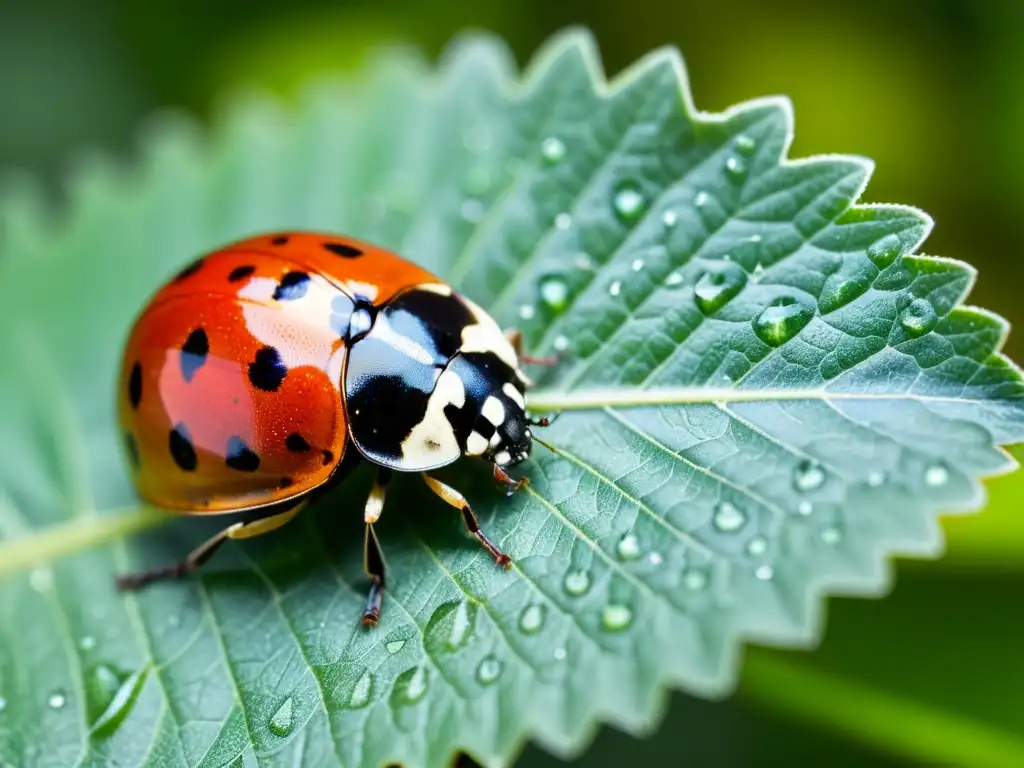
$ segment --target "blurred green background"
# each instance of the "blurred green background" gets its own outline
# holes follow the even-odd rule
[[[750,97],[784,93],[794,102],[797,131],[791,156],[835,151],[871,156],[877,168],[864,200],[913,204],[932,214],[937,224],[923,251],[970,261],[981,272],[970,301],[999,313],[1024,329],[1018,244],[1024,181],[1024,4],[1018,0],[696,1],[676,0],[466,0],[330,2],[326,0],[0,0],[0,175],[28,171],[59,197],[66,175],[83,152],[102,151],[130,159],[144,118],[158,107],[180,107],[207,121],[215,115],[223,95],[253,85],[288,97],[308,78],[351,68],[378,45],[407,42],[434,58],[454,33],[475,28],[504,36],[521,64],[554,30],[580,23],[594,31],[610,75],[658,45],[675,44],[686,58],[696,106],[713,112]],[[830,600],[825,641],[817,653],[750,651],[737,698],[713,704],[674,695],[659,732],[640,742],[606,728],[578,765],[600,766],[642,761],[646,765],[733,766],[808,765],[1013,765],[1024,753],[1024,529],[1016,501],[1024,498],[1024,475],[989,482],[991,504],[985,514],[946,522],[950,551],[939,563],[899,563],[893,593],[882,600]],[[522,765],[555,766],[559,762],[532,748],[523,754]],[[1006,350],[1024,361],[1024,330],[1011,334]]]

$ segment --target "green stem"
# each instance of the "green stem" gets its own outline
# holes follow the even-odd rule
[[[1014,768],[1024,765],[1024,739],[957,715],[916,702],[782,658],[779,653],[760,649],[748,649],[739,690],[741,695],[770,709],[835,732],[854,740],[923,765],[966,766],[973,768]]]

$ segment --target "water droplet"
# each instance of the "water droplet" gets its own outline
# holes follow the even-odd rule
[[[741,179],[746,173],[746,165],[740,157],[731,156],[726,161],[726,172],[734,179]]]
[[[573,261],[576,268],[583,270],[594,270],[594,263],[591,257],[585,253],[581,252],[576,254]]]
[[[480,200],[471,197],[463,202],[461,208],[461,215],[464,220],[471,223],[478,223],[483,217],[485,212],[485,208],[483,204]]]
[[[519,619],[519,626],[522,631],[527,634],[534,634],[540,631],[543,626],[546,619],[547,608],[544,604],[535,603],[527,606],[521,613]]]
[[[911,302],[900,314],[900,323],[909,336],[916,338],[925,335],[934,329],[938,321],[937,313],[928,301],[919,298]]]
[[[818,299],[819,310],[824,314],[834,311],[851,302],[866,292],[870,286],[868,280],[861,278],[852,279],[833,275],[825,281]]]
[[[554,223],[558,229],[568,229],[572,223],[572,218],[570,214],[565,212],[563,212],[556,215]]]
[[[879,487],[884,483],[886,478],[885,473],[878,471],[873,471],[868,475],[867,484],[871,487]]]
[[[901,249],[901,242],[898,236],[893,234],[889,234],[874,243],[868,247],[866,254],[871,261],[880,269],[887,267],[893,263],[899,254]]]
[[[585,594],[589,591],[591,584],[591,577],[588,571],[581,570],[574,570],[567,573],[564,579],[563,586],[564,590],[572,596],[581,596]]]
[[[535,316],[536,310],[533,305],[524,304],[519,307],[518,312],[519,317],[524,320],[530,320]]]
[[[641,555],[641,550],[636,536],[632,534],[626,534],[620,540],[617,546],[617,553],[622,560],[629,561],[638,559]]]
[[[613,631],[620,631],[626,628],[632,623],[633,617],[633,612],[628,606],[615,604],[609,604],[602,609],[601,620],[602,625],[606,630]]]
[[[684,275],[679,271],[677,270],[670,273],[665,280],[665,285],[668,286],[675,287],[681,285],[684,281]]]
[[[96,638],[92,636],[88,635],[81,638],[79,642],[79,647],[83,650],[87,651],[93,649],[96,645]]]
[[[821,540],[825,543],[831,545],[837,544],[840,541],[841,537],[840,531],[834,527],[830,527],[823,530],[820,535]]]
[[[695,302],[700,310],[705,314],[712,314],[717,311],[743,290],[747,281],[747,276],[743,269],[732,263],[721,263],[715,265],[703,274],[694,287]]]
[[[663,557],[661,553],[657,552],[653,552],[647,557],[651,565],[658,566],[663,563]]]
[[[813,509],[813,505],[808,501],[804,500],[799,503],[798,508],[798,513],[803,516],[808,516],[812,513]]]
[[[569,287],[566,281],[560,276],[548,276],[541,279],[539,286],[539,291],[542,301],[552,310],[557,312],[563,310],[567,306],[569,297]]]
[[[773,568],[768,565],[760,565],[755,571],[755,577],[760,580],[766,581],[771,579],[774,575]]]
[[[476,677],[479,682],[484,685],[490,685],[497,681],[502,671],[502,665],[500,661],[492,655],[488,655],[479,664],[476,671]]]
[[[814,314],[813,310],[793,298],[783,297],[773,301],[755,320],[753,324],[755,332],[761,340],[773,347],[777,347],[790,340],[809,323]]]
[[[399,705],[410,705],[419,702],[427,692],[428,686],[428,679],[426,669],[421,666],[404,671],[396,680],[392,695],[393,702]]]
[[[613,199],[613,207],[620,220],[626,223],[632,223],[638,220],[643,214],[646,208],[647,202],[636,183],[631,181],[619,182],[615,189]]]
[[[809,459],[805,459],[798,464],[794,472],[793,485],[796,490],[804,493],[816,490],[822,486],[826,479],[826,474],[822,467],[816,462]]]
[[[709,197],[707,193],[703,191],[697,193],[694,199],[694,204],[698,207],[703,207],[708,201]]]
[[[667,228],[674,228],[678,222],[678,214],[674,211],[670,210],[666,210],[662,216],[663,225]]]
[[[751,235],[748,239],[749,242],[754,243],[758,243],[762,242],[762,235],[756,233]]]
[[[53,579],[51,570],[45,566],[41,566],[33,569],[29,576],[29,583],[31,588],[38,593],[45,593],[52,587]]]
[[[946,467],[941,464],[934,464],[926,469],[924,477],[925,484],[931,487],[939,487],[945,485],[949,479],[949,473]]]
[[[756,148],[756,141],[752,138],[744,134],[741,134],[736,137],[736,147],[738,151],[746,155],[751,155]]]
[[[348,702],[348,707],[352,709],[359,709],[367,706],[371,699],[373,690],[373,677],[369,669],[365,670],[356,683]]]
[[[168,617],[167,622],[168,626],[173,629],[179,627],[181,622],[180,617],[176,614],[172,614]]]
[[[66,695],[62,692],[58,691],[53,693],[48,697],[47,702],[48,706],[53,709],[59,709],[64,707],[66,703]]]
[[[0,697],[0,712],[4,711],[6,708],[7,704],[6,699],[1,696]]]
[[[401,651],[404,646],[406,642],[405,640],[396,640],[385,643],[385,647],[389,654],[393,655]]]
[[[269,730],[277,736],[282,737],[287,736],[291,732],[293,724],[293,699],[289,695],[272,716],[269,722]]]
[[[759,556],[765,554],[768,548],[768,543],[766,539],[760,535],[751,539],[748,543],[746,548],[748,553],[752,556]]]
[[[644,259],[637,259],[633,260],[631,264],[631,268],[634,272],[638,272],[642,270],[644,266]]]
[[[746,516],[734,505],[726,500],[716,505],[713,518],[713,523],[716,529],[723,532],[735,532],[741,529],[745,524],[747,520]]]
[[[490,169],[484,166],[477,166],[470,169],[466,174],[463,181],[463,190],[466,194],[476,196],[484,194],[490,186],[492,181]]]
[[[563,142],[558,137],[548,137],[542,142],[541,149],[541,153],[545,161],[552,165],[556,164],[565,158],[566,148]]]
[[[621,291],[621,281],[615,280],[609,287],[609,294],[612,296],[619,296]]]
[[[553,342],[553,346],[556,351],[562,352],[567,351],[570,345],[569,341],[567,337],[563,335],[558,335]]]
[[[760,280],[764,273],[765,269],[762,263],[759,260],[755,265],[752,271],[752,277],[756,280]]]
[[[460,648],[469,638],[472,634],[473,630],[473,621],[475,612],[471,612],[468,601],[460,601],[454,611],[450,632],[447,641],[447,646],[452,650]]]
[[[692,591],[698,591],[703,589],[707,584],[707,575],[703,570],[692,569],[686,571],[683,576],[683,583],[686,588]]]
[[[554,654],[555,659],[560,661],[565,659],[567,654],[565,647],[559,647],[555,649]]]

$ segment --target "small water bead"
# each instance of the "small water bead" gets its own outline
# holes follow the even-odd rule
[[[294,706],[292,697],[288,697],[274,713],[271,718],[268,725],[270,731],[278,737],[284,737],[290,734],[293,726],[293,712]]]
[[[866,278],[844,278],[837,275],[832,275],[825,282],[818,298],[819,310],[823,313],[830,313],[848,304],[865,293],[871,285]]]
[[[47,702],[48,706],[53,709],[59,709],[64,707],[66,703],[66,695],[62,692],[58,691],[53,693],[48,697]]]
[[[768,565],[760,565],[755,571],[755,577],[759,580],[766,581],[772,579],[774,572],[772,567]]]
[[[569,341],[567,337],[563,335],[559,335],[554,339],[553,343],[553,347],[556,351],[561,352],[567,351],[570,345]]]
[[[683,584],[688,590],[695,591],[702,590],[707,584],[707,576],[705,572],[697,569],[686,570],[683,576]]]
[[[569,595],[578,597],[584,595],[589,591],[592,581],[589,572],[582,570],[573,570],[566,574],[563,583],[563,588]]]
[[[701,276],[694,287],[694,300],[700,310],[705,314],[712,314],[720,309],[743,290],[747,281],[747,276],[744,270],[734,263],[720,263],[713,266]]]
[[[45,566],[41,566],[34,569],[29,576],[29,583],[31,588],[38,593],[42,593],[46,592],[52,587],[53,579],[51,570]]]
[[[726,161],[726,171],[732,178],[737,179],[742,178],[746,173],[746,165],[739,157],[731,156]]]
[[[713,520],[714,527],[720,531],[731,533],[739,530],[746,524],[747,520],[746,516],[734,505],[726,500],[716,505]]]
[[[491,170],[484,166],[476,166],[468,171],[464,178],[463,185],[463,189],[466,194],[477,196],[484,194],[492,183]]]
[[[826,479],[826,475],[824,469],[816,462],[810,459],[805,459],[798,464],[794,472],[793,483],[795,489],[800,492],[804,493],[816,490],[824,484]]]
[[[464,645],[472,634],[473,630],[473,622],[474,616],[472,615],[467,601],[463,601],[458,604],[454,611],[450,633],[447,642],[447,646],[451,649],[457,649]]]
[[[569,287],[566,281],[560,276],[549,276],[541,279],[539,286],[539,290],[540,296],[545,305],[554,311],[561,311],[567,306],[569,297]]]
[[[757,262],[751,273],[754,280],[760,280],[763,275],[765,270],[763,265],[761,262]]]
[[[82,638],[79,642],[79,646],[82,650],[87,651],[93,649],[96,645],[96,638],[92,636],[87,635]]]
[[[694,199],[694,204],[698,207],[703,207],[708,201],[709,197],[707,193],[703,191],[698,192]]]
[[[926,469],[924,477],[925,484],[931,487],[939,487],[945,485],[949,479],[949,473],[947,468],[941,464],[934,464]]]
[[[347,706],[352,709],[359,709],[365,707],[371,701],[373,686],[373,677],[369,670],[365,670],[354,687]]]
[[[631,268],[634,272],[638,272],[642,270],[644,266],[644,259],[637,259],[633,260],[631,264]]]
[[[0,712],[2,712],[6,709],[7,703],[6,699],[1,696],[0,697]]]
[[[463,202],[461,208],[461,215],[464,220],[471,223],[477,223],[483,218],[485,211],[484,204],[479,200],[471,197]]]
[[[834,527],[830,527],[823,530],[820,535],[821,540],[828,545],[835,545],[840,541],[841,537],[840,531]]]
[[[573,262],[575,267],[582,270],[592,271],[595,267],[593,260],[588,254],[581,252],[575,255]]]
[[[783,297],[773,301],[753,322],[754,331],[762,341],[771,346],[778,347],[796,336],[810,321],[814,315],[814,310],[804,305],[794,298]]]
[[[634,223],[644,214],[647,205],[647,201],[636,183],[631,181],[623,181],[616,186],[613,197],[613,207],[620,220],[626,223]]]
[[[912,301],[900,314],[900,324],[909,336],[916,338],[924,335],[932,331],[938,323],[938,317],[933,307],[927,300],[918,298]]]
[[[557,647],[554,652],[553,655],[555,659],[560,661],[565,659],[567,655],[566,649],[563,647]]]
[[[534,318],[536,313],[536,309],[533,305],[525,304],[519,307],[518,312],[519,317],[524,320],[529,320]]]
[[[535,634],[541,630],[545,622],[546,618],[547,608],[544,604],[535,603],[527,606],[521,613],[519,619],[519,626],[522,631],[527,634]]]
[[[392,694],[392,702],[402,706],[412,705],[422,700],[428,690],[428,676],[425,667],[417,667],[401,673],[395,682]]]
[[[612,296],[619,296],[621,292],[621,281],[615,280],[609,287],[609,294]]]
[[[542,142],[541,149],[542,156],[547,163],[554,165],[564,159],[566,152],[566,148],[563,142],[557,137],[548,137]]]
[[[761,234],[756,233],[749,236],[748,241],[752,243],[761,243],[763,238]]]
[[[893,234],[889,234],[868,247],[866,255],[879,269],[883,269],[892,264],[899,255],[901,248],[901,242],[899,237]]]
[[[748,155],[752,154],[756,148],[756,141],[752,138],[744,134],[741,134],[736,137],[736,149],[743,154]]]
[[[768,543],[766,539],[760,535],[751,539],[748,543],[746,549],[751,556],[759,556],[765,554],[768,548]]]
[[[873,488],[878,487],[884,484],[886,478],[885,473],[878,471],[873,471],[868,475],[867,482],[868,486]]]
[[[665,285],[668,286],[675,287],[681,285],[684,281],[684,275],[679,271],[677,270],[670,273],[665,280]]]
[[[554,221],[556,228],[564,230],[569,228],[572,223],[572,218],[570,214],[565,212],[557,214]]]
[[[497,681],[502,671],[502,664],[497,658],[492,655],[488,655],[479,664],[476,671],[476,677],[479,682],[484,685],[490,685]]]
[[[405,644],[406,644],[406,640],[396,640],[385,643],[385,648],[389,654],[393,655],[401,651]]]
[[[678,222],[678,215],[675,211],[667,210],[662,214],[662,222],[666,228],[674,228]]]
[[[606,630],[613,631],[620,631],[626,628],[632,623],[633,617],[633,612],[628,606],[615,604],[609,604],[602,609],[601,620],[602,625]]]
[[[658,552],[653,552],[648,556],[648,560],[651,565],[658,566],[663,563],[663,556]]]
[[[639,543],[635,535],[631,534],[626,534],[619,542],[617,546],[617,552],[620,558],[625,561],[630,561],[638,559],[641,555],[641,551]]]
[[[803,500],[798,506],[798,513],[803,516],[808,516],[812,513],[813,509],[813,505],[809,501]]]

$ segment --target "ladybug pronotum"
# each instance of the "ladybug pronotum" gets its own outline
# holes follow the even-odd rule
[[[283,526],[309,503],[339,483],[363,459],[379,468],[365,507],[364,567],[372,583],[363,622],[372,626],[379,620],[385,582],[384,560],[372,525],[380,518],[392,471],[420,473],[430,490],[461,512],[466,526],[502,567],[511,562],[485,535],[465,498],[458,491],[427,474],[466,455],[491,462],[495,479],[512,491],[522,485],[505,471],[528,457],[533,439],[530,427],[549,422],[526,417],[525,393],[529,383],[519,364],[555,362],[522,355],[517,331],[504,332],[487,313],[432,274],[386,250],[351,238],[308,232],[280,232],[232,243],[194,262],[154,294],[138,318],[125,347],[118,392],[118,417],[133,478],[141,498],[157,507],[193,515],[235,513],[237,519],[178,563],[119,577],[118,586],[128,590],[156,580],[179,578],[201,566],[227,538],[250,538]]]

